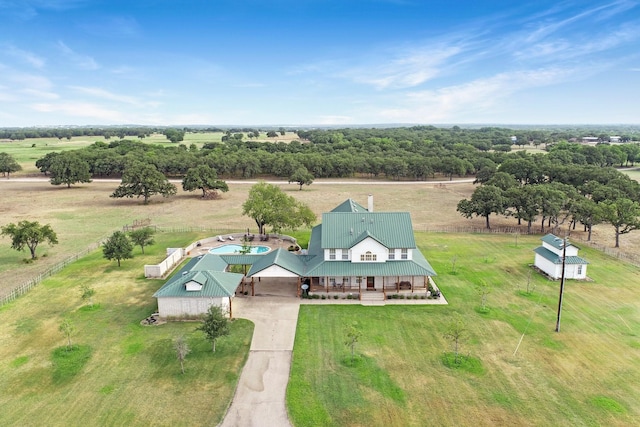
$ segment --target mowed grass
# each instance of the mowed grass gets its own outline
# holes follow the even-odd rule
[[[640,415],[640,297],[638,277],[640,269],[620,262],[588,248],[582,248],[580,254],[589,260],[588,275],[593,281],[567,282],[560,333],[554,333],[559,284],[533,273],[530,284],[534,291],[528,295],[526,288],[535,247],[541,242],[535,237],[519,237],[517,244],[513,236],[417,233],[418,244],[439,274],[435,279],[450,304],[445,306],[302,306],[297,329],[291,378],[287,392],[288,410],[295,426],[538,425],[608,425],[625,426],[636,425]],[[451,343],[443,335],[455,312],[465,319],[467,334],[461,345],[462,354],[479,360],[480,366],[470,370],[447,368],[442,361],[443,353],[451,351]],[[349,350],[344,343],[344,328],[354,322],[358,323],[362,336],[356,348],[356,362],[351,366]],[[482,313],[475,286],[481,279],[489,284],[488,312]]]
[[[232,322],[231,335],[218,341],[215,355],[209,343],[200,332],[195,332],[195,322],[178,322],[155,326],[142,326],[139,322],[156,310],[156,302],[152,295],[164,281],[143,279],[143,265],[161,260],[167,246],[183,246],[192,241],[194,234],[172,235],[157,235],[158,244],[147,248],[143,256],[137,248],[133,259],[123,261],[120,269],[116,263],[102,258],[102,252],[98,251],[78,261],[36,287],[28,295],[0,308],[0,394],[0,425],[41,426],[96,425],[214,425],[221,420],[232,398],[240,371],[246,360],[254,325],[242,319]],[[173,349],[173,339],[183,334],[192,350],[186,359],[184,376],[180,372],[180,366]],[[78,349],[77,355],[65,355],[66,337],[57,329],[64,318],[76,328],[71,341]],[[93,308],[80,299],[80,285],[89,283],[96,291]]]

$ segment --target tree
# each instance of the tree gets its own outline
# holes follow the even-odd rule
[[[627,198],[619,198],[613,201],[607,200],[601,203],[602,209],[602,218],[613,226],[615,230],[615,247],[619,249],[619,236],[640,228],[640,204]]]
[[[36,220],[35,222],[24,220],[16,224],[11,223],[1,228],[0,235],[5,235],[11,237],[12,241],[11,248],[20,251],[24,250],[25,246],[29,248],[31,255],[31,259],[36,259],[36,249],[39,244],[43,242],[47,242],[51,245],[58,244],[57,235],[49,225],[41,225]]]
[[[184,337],[185,336],[178,336],[174,341],[174,348],[176,352],[177,359],[179,360],[182,374],[185,374],[184,367],[184,361],[186,357],[191,351]]]
[[[204,164],[188,169],[186,176],[183,178],[182,185],[184,191],[194,191],[198,189],[202,190],[202,198],[205,198],[209,192],[213,192],[215,196],[217,191],[226,192],[228,191],[228,186],[225,181],[218,179],[218,177],[215,169],[207,165]]]
[[[71,339],[71,335],[75,332],[75,329],[73,325],[68,319],[64,319],[59,326],[59,331],[64,335],[67,340],[67,350],[70,350],[72,345]]]
[[[203,318],[203,323],[195,329],[203,332],[207,338],[212,344],[212,351],[215,352],[216,340],[221,337],[228,335],[230,331],[229,326],[229,321],[225,314],[220,306],[211,305]]]
[[[314,177],[307,169],[306,167],[302,166],[297,168],[295,172],[289,177],[289,183],[296,182],[299,186],[300,191],[304,185],[309,185],[313,183]]]
[[[353,364],[354,357],[355,347],[359,340],[363,332],[360,331],[356,322],[355,322],[345,328],[345,339],[344,344],[350,349],[351,353],[351,361]]]
[[[459,348],[460,344],[466,336],[466,327],[463,319],[459,314],[455,314],[453,319],[449,323],[443,337],[452,341],[454,352],[454,361],[457,365],[459,362]]]
[[[179,143],[177,142],[183,141],[185,132],[181,131],[171,128],[168,129],[164,130],[163,133],[172,143]]]
[[[129,259],[133,257],[132,251],[134,250],[131,242],[125,233],[121,231],[116,231],[111,235],[103,245],[103,257],[109,260],[117,260],[118,264],[118,267],[120,267],[122,259]]]
[[[3,176],[9,177],[11,173],[13,173],[22,170],[22,168],[12,156],[5,152],[0,152],[0,172],[2,172]]]
[[[278,136],[277,132],[276,132],[272,130],[267,132],[267,137],[271,138],[276,137]]]
[[[93,307],[94,303],[93,302],[93,296],[95,295],[95,291],[91,285],[85,283],[80,286],[81,296],[82,301],[88,300],[91,307]]]
[[[122,178],[121,184],[110,197],[117,198],[121,198],[126,197],[130,198],[137,197],[144,197],[144,204],[148,204],[151,196],[156,194],[160,194],[164,197],[168,197],[177,193],[177,188],[166,179],[167,178],[152,165],[136,161],[132,161],[125,169]]]
[[[258,227],[260,234],[264,234],[264,226],[269,225],[276,231],[286,228],[295,229],[303,225],[310,227],[317,217],[315,215],[308,206],[285,194],[280,188],[275,185],[263,182],[259,182],[251,187],[248,198],[243,204],[243,214],[253,219]]]
[[[129,232],[129,237],[134,245],[140,246],[143,254],[144,254],[144,247],[152,245],[155,243],[153,236],[155,234],[155,230],[149,227],[145,227]]]
[[[480,311],[484,313],[488,311],[487,307],[487,303],[488,295],[490,294],[491,290],[490,286],[483,280],[480,280],[476,285],[476,290],[481,299]]]
[[[490,229],[489,217],[491,213],[501,214],[505,212],[506,206],[506,201],[502,190],[496,186],[490,185],[484,185],[477,188],[472,195],[471,199],[464,199],[459,202],[456,210],[461,213],[465,218],[471,218],[474,214],[486,218],[486,228]]]
[[[72,183],[74,184],[78,182],[85,183],[91,182],[91,176],[88,162],[81,158],[77,153],[71,152],[63,152],[52,158],[48,171],[51,175],[50,181],[52,185],[57,185],[66,184],[69,189]]]

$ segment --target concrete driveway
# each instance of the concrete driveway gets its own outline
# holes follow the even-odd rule
[[[234,298],[234,317],[249,319],[254,322],[255,326],[248,359],[242,371],[233,400],[220,427],[261,427],[265,426],[282,427],[291,426],[287,414],[285,404],[285,396],[289,375],[300,301],[298,298],[279,296],[275,297],[262,296],[249,298]]]

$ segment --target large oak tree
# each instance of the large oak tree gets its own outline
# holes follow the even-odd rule
[[[37,221],[33,222],[24,220],[15,224],[11,223],[4,226],[0,229],[0,235],[6,235],[12,238],[12,243],[11,247],[16,250],[21,251],[26,247],[29,248],[32,260],[36,258],[36,248],[40,243],[47,242],[51,245],[57,244],[58,242],[56,234],[48,224],[44,225],[40,225]]]
[[[303,225],[310,227],[315,220],[316,216],[307,205],[284,193],[278,186],[264,182],[260,182],[251,187],[248,198],[244,203],[242,213],[247,216],[251,217],[256,223],[260,234],[264,234],[264,229],[267,224],[276,232],[285,228],[296,229]]]
[[[177,190],[175,186],[169,182],[167,178],[152,165],[135,161],[128,164],[124,171],[121,184],[110,197],[118,198],[129,197],[127,198],[139,197],[144,197],[144,204],[148,204],[151,196],[160,193],[164,198],[176,194]]]

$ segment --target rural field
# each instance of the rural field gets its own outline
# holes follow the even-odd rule
[[[436,282],[450,303],[446,306],[301,306],[291,376],[287,394],[289,411],[295,426],[411,426],[434,425],[470,426],[517,425],[636,426],[640,415],[640,295],[637,288],[639,269],[587,248],[580,251],[591,263],[588,270],[589,281],[577,283],[569,281],[566,287],[560,333],[555,332],[559,284],[532,273],[528,291],[532,247],[538,244],[537,237],[521,237],[517,244],[511,235],[417,233],[418,244],[437,272]],[[462,316],[466,330],[461,341],[460,351],[467,360],[457,369],[443,365],[443,354],[451,351],[451,342],[443,336],[455,313]],[[357,345],[353,363],[345,343],[345,327],[356,321],[362,335]],[[480,297],[475,288],[481,280],[490,286],[486,312],[480,309]]]
[[[40,284],[26,295],[0,308],[0,409],[0,426],[135,425],[214,425],[221,420],[234,392],[239,374],[246,360],[254,325],[245,319],[232,322],[231,335],[218,341],[215,355],[194,322],[177,322],[156,326],[142,326],[140,322],[156,310],[156,302],[152,295],[164,282],[157,280],[145,280],[142,274],[143,265],[163,258],[165,247],[185,245],[203,235],[196,233],[164,234],[158,236],[158,244],[148,247],[143,256],[137,247],[133,259],[123,261],[121,268],[103,259],[99,250],[81,259]],[[186,358],[183,376],[173,348],[173,339],[183,335],[192,351]],[[74,359],[75,351],[65,352],[66,338],[59,330],[59,326],[66,318],[75,330],[71,336],[72,345],[77,345],[84,358]],[[95,290],[93,307],[81,298],[81,284],[90,284]]]
[[[591,281],[566,284],[561,333],[554,332],[559,284],[530,273],[531,248],[539,244],[538,237],[505,235],[416,232],[417,243],[439,274],[435,280],[450,304],[445,306],[301,306],[287,405],[294,426],[347,426],[496,425],[634,425],[640,413],[640,298],[636,288],[639,269],[585,247],[580,253],[591,262],[588,273]],[[139,323],[156,308],[152,294],[163,282],[142,278],[142,265],[160,260],[166,246],[181,246],[205,236],[207,232],[159,233],[157,243],[118,268],[95,251],[42,283],[25,296],[0,308],[0,388],[0,425],[149,425],[215,425],[225,412],[248,351],[253,325],[241,319],[233,322],[232,335],[219,341],[215,356],[193,323],[172,323],[149,328]],[[451,350],[451,343],[442,336],[455,313],[463,317],[466,331],[461,340],[460,353],[471,362],[453,370],[443,364],[443,355]],[[87,351],[85,359],[66,365],[53,354],[67,342],[58,327],[65,318],[74,325],[72,343]],[[356,321],[362,332],[353,363],[344,344],[344,327]],[[192,349],[185,362],[186,374],[182,375],[172,347],[172,339],[183,334]],[[80,284],[89,283],[96,289],[94,309],[80,299]],[[481,310],[475,286],[481,280],[490,285],[486,311]]]
[[[301,309],[287,404],[294,425],[417,426],[427,421],[442,425],[634,425],[640,414],[640,294],[636,288],[640,269],[603,254],[580,241],[587,236],[579,229],[570,232],[582,255],[590,261],[589,281],[567,285],[561,333],[554,332],[559,284],[540,277],[529,268],[540,236],[524,236],[512,218],[491,217],[492,228],[510,228],[503,234],[459,233],[464,230],[484,229],[484,218],[465,219],[456,212],[457,201],[471,196],[475,186],[468,182],[399,182],[347,180],[319,180],[299,192],[297,184],[278,183],[289,194],[308,204],[318,216],[350,197],[366,206],[367,194],[373,194],[375,211],[410,211],[419,246],[439,274],[436,280],[450,305],[413,307],[305,306]],[[96,250],[44,281],[25,296],[0,308],[0,362],[0,425],[141,424],[215,424],[224,414],[248,350],[252,329],[250,322],[234,321],[234,332],[215,356],[191,323],[176,323],[150,328],[139,323],[156,308],[152,293],[163,283],[142,278],[142,266],[163,259],[165,247],[180,246],[207,236],[249,229],[256,233],[255,223],[240,213],[253,181],[229,181],[230,191],[216,200],[203,200],[178,188],[178,194],[166,200],[156,195],[146,207],[139,199],[110,199],[119,181],[98,181],[66,188],[26,177],[36,169],[9,179],[0,179],[0,226],[25,219],[50,224],[58,234],[59,245],[38,247],[38,261],[23,263],[28,254],[11,250],[9,238],[0,238],[0,298],[22,283],[133,222],[147,219],[158,229],[157,244],[118,267]],[[442,336],[455,312],[464,318],[467,330],[460,349],[470,362],[455,370],[444,365],[442,358],[452,344]],[[66,343],[58,328],[63,319],[69,319],[76,329],[73,338],[86,358],[65,369],[53,352]],[[170,341],[183,333],[193,351],[187,358],[185,376],[181,375]],[[357,321],[363,332],[352,363],[344,343],[344,326]],[[612,226],[596,225],[593,241],[608,248],[614,245]],[[640,231],[621,236],[621,251],[640,253]],[[82,282],[95,286],[97,307],[90,309],[79,297]],[[481,279],[490,286],[487,312],[481,310],[476,286]]]

